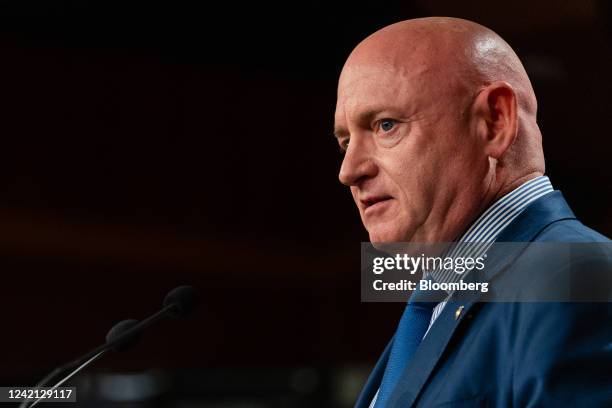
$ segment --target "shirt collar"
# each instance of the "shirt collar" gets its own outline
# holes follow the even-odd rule
[[[495,202],[479,216],[453,246],[449,250],[446,256],[453,257],[470,257],[477,258],[485,253],[504,229],[526,209],[529,204],[554,190],[548,176],[539,176],[524,183]],[[457,273],[452,270],[438,269],[427,273],[437,282],[455,282],[464,276]],[[473,243],[469,245],[460,245],[463,243]]]

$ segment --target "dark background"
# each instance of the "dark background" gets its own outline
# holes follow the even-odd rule
[[[525,64],[537,92],[548,174],[557,189],[561,189],[582,222],[612,236],[610,164],[610,20],[606,1],[516,1],[503,5],[485,1],[334,2],[237,3],[171,2],[162,5],[146,2],[81,1],[0,1],[0,244],[2,289],[0,385],[33,384],[51,368],[99,344],[112,324],[127,317],[142,318],[158,308],[167,290],[186,282],[201,289],[203,303],[198,313],[185,322],[169,321],[150,329],[137,349],[101,360],[82,377],[94,382],[102,378],[133,380],[143,373],[164,383],[160,396],[146,400],[144,405],[169,406],[342,406],[350,404],[364,377],[389,338],[402,311],[401,305],[359,303],[359,242],[367,239],[347,189],[336,180],[341,157],[331,135],[337,77],[349,51],[368,34],[393,22],[420,16],[447,15],[472,19],[494,29],[513,46]],[[128,377],[111,377],[107,373],[127,373]]]

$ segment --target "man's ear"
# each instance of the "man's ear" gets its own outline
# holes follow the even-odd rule
[[[484,151],[487,155],[496,159],[500,159],[512,144],[517,136],[518,125],[517,101],[515,92],[510,84],[502,81],[498,81],[490,84],[480,91],[475,100],[473,106],[473,111],[475,115],[477,133],[485,147]]]

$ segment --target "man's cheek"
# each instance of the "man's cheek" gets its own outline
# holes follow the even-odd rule
[[[355,187],[351,187],[351,193],[355,204],[361,213],[361,209],[359,205],[358,194],[358,192],[356,188]]]

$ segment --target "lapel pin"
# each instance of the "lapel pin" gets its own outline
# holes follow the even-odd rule
[[[457,308],[455,312],[455,320],[458,320],[464,308],[464,306],[461,306]]]

